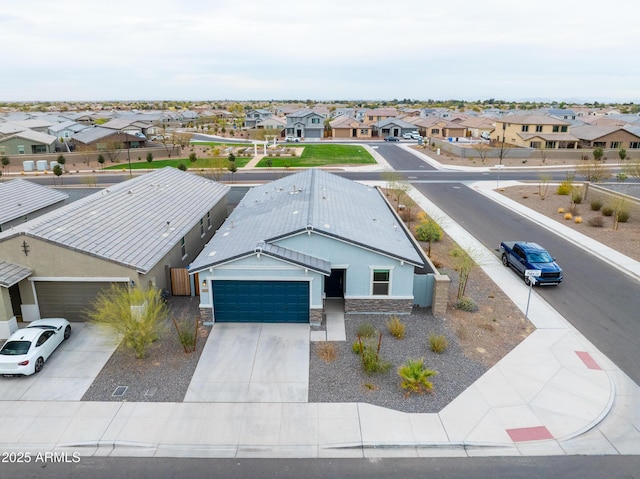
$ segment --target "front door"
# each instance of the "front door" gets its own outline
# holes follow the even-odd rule
[[[18,284],[13,284],[15,285],[9,287],[9,294],[11,302],[13,315],[20,320],[22,319],[21,310],[21,303],[22,303]]]
[[[325,277],[325,296],[328,298],[344,298],[344,289],[345,269],[332,269],[329,277]]]

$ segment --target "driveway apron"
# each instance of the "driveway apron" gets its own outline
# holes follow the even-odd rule
[[[185,397],[184,402],[308,402],[309,364],[309,324],[216,323],[210,333]]]

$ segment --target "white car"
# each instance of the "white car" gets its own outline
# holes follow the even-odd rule
[[[405,133],[402,135],[403,139],[412,139],[412,134],[414,133]]]
[[[298,137],[291,136],[287,136],[285,139],[286,142],[300,142],[300,138]]]
[[[71,336],[71,325],[65,318],[49,318],[33,321],[26,327],[18,330],[9,337],[0,350],[0,375],[31,375],[40,371],[46,361],[59,345]]]

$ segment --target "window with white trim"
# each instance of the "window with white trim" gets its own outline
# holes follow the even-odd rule
[[[529,128],[529,125],[522,125],[522,130],[520,131],[524,132],[528,132]]]
[[[542,132],[543,130],[543,125],[536,125],[536,130],[534,131],[538,132]]]
[[[390,270],[375,269],[373,270],[372,293],[374,295],[389,295],[390,277]]]
[[[186,246],[185,239],[183,236],[180,241],[181,250],[181,254],[183,258],[186,257],[187,253],[186,252]]]
[[[201,218],[200,221],[200,231],[201,237],[203,237],[205,233],[204,224],[204,218]]]
[[[212,225],[211,224],[211,219],[210,212],[207,212],[207,229],[211,229]]]

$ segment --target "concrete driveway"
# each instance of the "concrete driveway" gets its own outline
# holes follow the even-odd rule
[[[41,372],[27,377],[0,377],[0,400],[36,400],[76,401],[80,400],[110,357],[116,348],[117,344],[94,325],[87,323],[71,322],[72,332],[71,337],[62,343],[54,353],[50,356]]]
[[[216,323],[210,333],[185,397],[184,402],[308,402],[309,367],[309,324]]]

